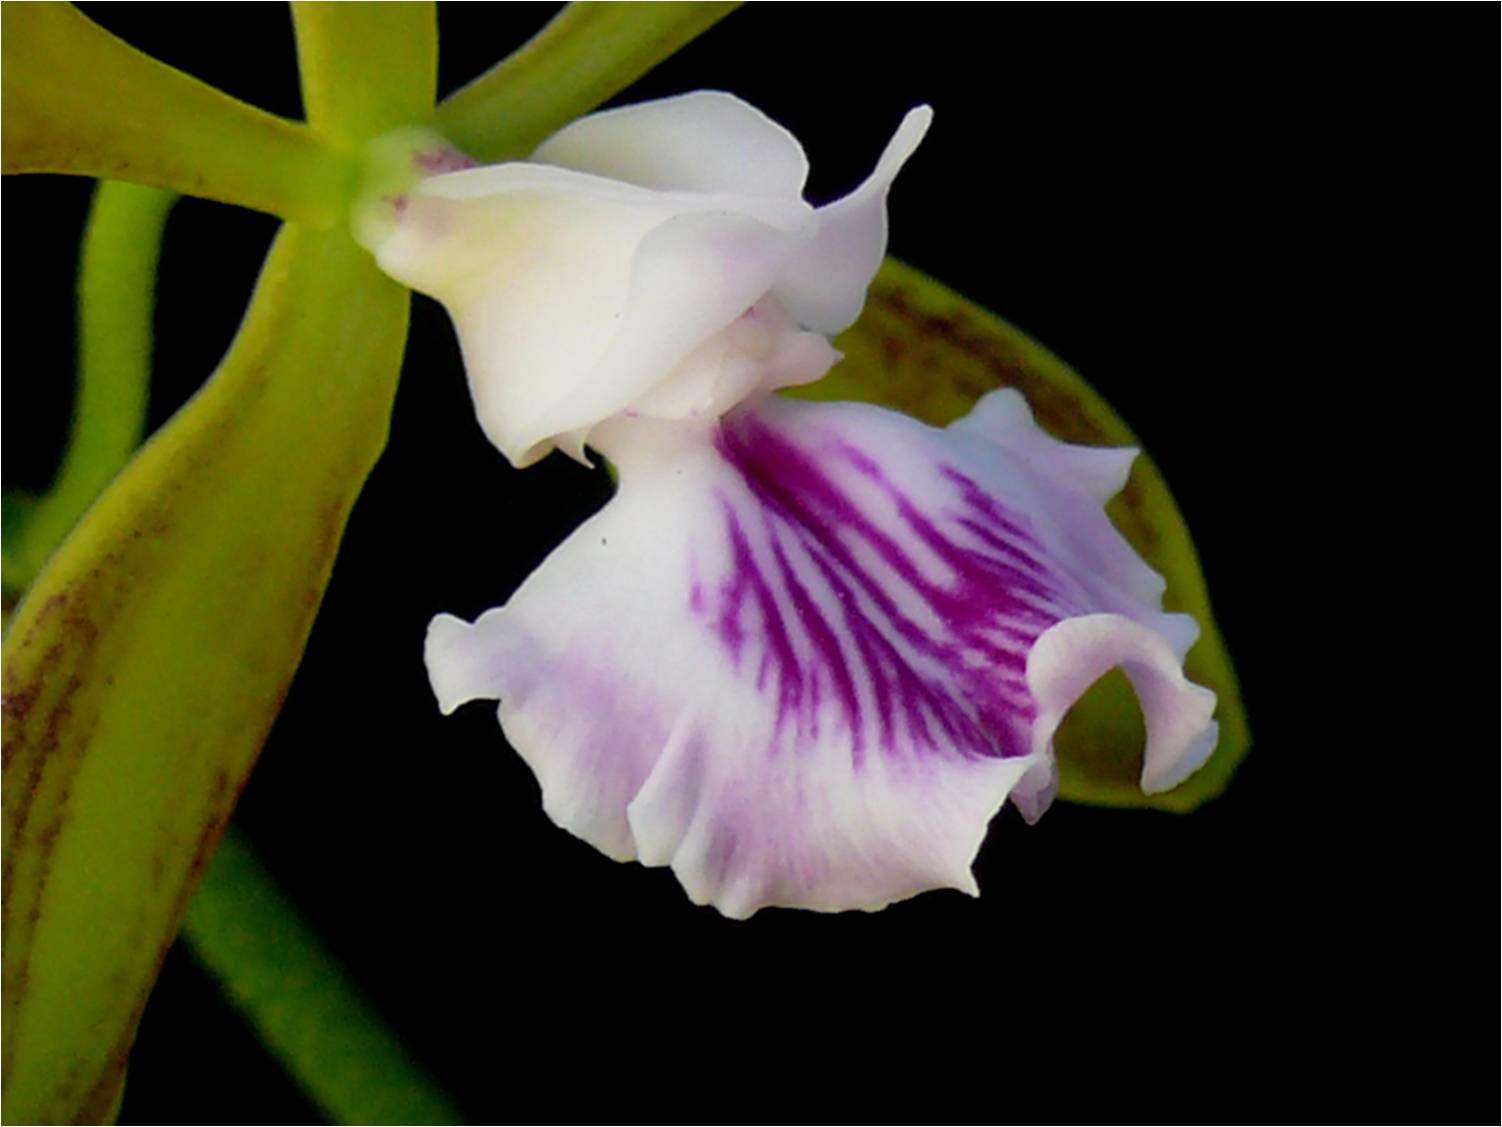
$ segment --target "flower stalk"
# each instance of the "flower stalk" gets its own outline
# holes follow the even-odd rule
[[[173,193],[105,180],[97,187],[87,223],[78,284],[79,321],[76,400],[68,442],[56,480],[47,493],[28,506],[24,519],[8,530],[4,559],[6,594],[22,593],[91,503],[132,456],[143,438],[150,381],[152,311],[163,227],[176,197]]]

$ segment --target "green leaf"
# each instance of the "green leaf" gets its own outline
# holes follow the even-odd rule
[[[3,655],[3,929],[3,1118],[8,1122],[100,1121],[112,1112],[141,1009],[188,900],[286,692],[322,596],[349,510],[385,441],[405,334],[408,299],[345,234],[288,225],[273,244],[245,321],[221,368],[187,406],[145,445],[58,549],[16,612]]]
[[[457,1110],[417,1065],[258,860],[248,843],[231,828],[220,844],[187,911],[182,934],[197,960],[217,978],[222,990],[331,1123],[438,1124],[460,1122]]]
[[[134,49],[63,3],[9,3],[0,5],[0,100],[4,112],[0,165],[5,173],[50,172],[84,175],[148,185],[248,207],[318,226],[330,226],[342,220],[357,170],[352,160],[319,142],[311,130],[241,102]]]
[[[431,2],[375,3],[362,0],[305,0],[292,4],[303,96],[309,123],[320,134],[339,141],[357,144],[402,125],[426,125],[432,118],[437,82],[437,32],[435,7]]]
[[[6,530],[4,583],[7,591],[23,591],[82,514],[129,459],[143,438],[150,380],[152,318],[157,267],[164,224],[177,195],[139,186],[105,181],[97,186],[86,227],[78,281],[79,337],[77,389],[71,432],[57,478],[49,492],[24,510],[24,522]]]
[[[550,134],[618,93],[736,8],[737,3],[599,3],[582,0],[569,5],[526,45],[439,104],[438,125],[454,144],[483,162],[524,157]]]
[[[1041,426],[1060,439],[1089,445],[1141,446],[1123,421],[1072,369],[1013,326],[910,267],[888,259],[873,284],[861,320],[834,342],[846,357],[826,378],[799,391],[807,398],[864,400],[895,408],[936,425],[962,416],[983,393],[1001,385],[1023,392]],[[1166,607],[1194,615],[1202,632],[1185,665],[1190,678],[1217,691],[1220,742],[1210,761],[1186,782],[1164,794],[1144,795],[1139,788],[1144,726],[1126,678],[1115,672],[1100,681],[1072,711],[1054,740],[1060,768],[1060,797],[1082,802],[1188,811],[1223,791],[1251,744],[1236,675],[1212,615],[1208,595],[1190,535],[1158,468],[1145,453],[1137,459],[1126,488],[1108,506],[1108,514],[1137,551],[1167,579]]]

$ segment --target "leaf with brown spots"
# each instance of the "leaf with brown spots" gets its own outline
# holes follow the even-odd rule
[[[3,1118],[8,1122],[99,1122],[111,1115],[142,1008],[192,892],[285,695],[322,596],[350,508],[385,442],[405,334],[408,299],[342,231],[320,232],[288,225],[268,255],[249,312],[225,361],[199,394],[148,443],[107,489],[42,571],[12,621],[3,661],[4,781]]]
[[[1024,394],[1041,426],[1060,439],[1088,445],[1141,446],[1128,427],[1076,372],[1013,326],[910,267],[889,258],[874,281],[861,320],[835,342],[846,357],[825,379],[798,392],[822,400],[858,400],[887,405],[933,424],[944,424],[964,414],[983,393],[998,387],[1015,387]],[[1138,786],[1143,742],[1143,724],[1128,683],[1119,672],[1104,677],[1073,709],[1056,737],[1061,797],[1082,802],[1188,811],[1223,791],[1249,749],[1250,736],[1235,672],[1213,617],[1204,580],[1190,534],[1157,467],[1146,453],[1138,457],[1126,487],[1107,507],[1112,520],[1143,557],[1167,579],[1166,607],[1193,615],[1202,631],[1185,664],[1189,678],[1217,692],[1220,741],[1210,761],[1178,788],[1162,794],[1144,795]]]

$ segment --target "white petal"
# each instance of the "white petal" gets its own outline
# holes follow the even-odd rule
[[[354,220],[355,233],[389,275],[445,304],[456,324],[479,420],[487,436],[519,467],[560,446],[578,458],[592,427],[620,411],[707,419],[776,386],[819,378],[833,353],[799,328],[830,334],[854,319],[885,248],[885,198],[891,181],[928,126],[928,108],[910,112],[866,183],[845,199],[817,212],[800,198],[807,165],[796,139],[759,112],[726,94],[704,92],[590,116],[564,129],[539,149],[535,161],[467,168],[431,176],[398,194],[369,193]],[[721,335],[760,303],[791,309],[794,320],[778,347],[784,355],[758,374],[739,343]]]
[[[534,617],[514,603],[485,613],[471,626],[449,616],[436,617],[429,629],[425,659],[436,696],[446,713],[464,701],[479,698],[500,699],[499,717],[509,739],[537,776],[548,816],[616,860],[631,860],[636,849],[625,816],[626,807],[641,788],[659,754],[661,741],[622,738],[623,733],[657,732],[650,702],[623,691],[614,669],[600,655],[568,649],[568,643],[581,640],[536,635]]]
[[[464,704],[477,699],[495,699],[500,695],[501,684],[495,671],[506,663],[495,649],[505,637],[493,638],[483,626],[485,619],[472,626],[451,615],[443,614],[435,617],[430,623],[425,644],[425,661],[434,693],[442,713],[447,716]]]
[[[869,178],[849,196],[818,210],[819,234],[789,265],[774,291],[799,321],[808,328],[832,336],[855,322],[864,303],[866,291],[886,252],[887,235],[886,199],[893,180],[925,136],[934,116],[930,107],[922,106],[907,113]]]
[[[1033,720],[1046,704],[1051,725],[1095,676],[1071,678],[1069,622],[1125,621],[1140,634],[1115,626],[1116,645],[1085,646],[1081,669],[1117,655],[1143,693],[1151,733],[1168,735],[1149,746],[1148,781],[1157,786],[1183,769],[1189,713],[1174,708],[1170,645],[1154,632],[1165,615],[1130,598],[1131,581],[1090,572],[1114,532],[1084,487],[1044,476],[1037,458],[997,443],[983,427],[936,430],[875,407],[775,400],[731,414],[717,429],[622,417],[597,430],[596,441],[621,470],[621,493],[552,555],[503,609],[486,614],[461,641],[448,619],[435,624],[428,657],[435,689],[446,704],[478,692],[499,697],[505,732],[540,777],[546,809],[556,821],[611,855],[671,866],[694,899],[739,917],[771,903],[824,909],[873,908],[931,887],[975,888],[968,869],[992,815],[1015,788],[1023,812],[1036,817],[1052,795],[1049,750]],[[1036,662],[1030,656],[1041,636],[1060,638]]]
[[[764,391],[811,382],[821,378],[841,356],[822,335],[800,331],[775,298],[765,298],[683,360],[668,378],[631,403],[628,413],[666,419],[700,419],[712,421],[734,407]]]
[[[1141,607],[1158,607],[1165,586],[1163,578],[1145,563],[1104,517],[1100,507],[1125,483],[1137,451],[1129,448],[1088,447],[1060,442],[1038,427],[1023,396],[1014,389],[1001,389],[984,396],[969,414],[951,424],[950,430],[991,445],[1026,464],[1039,487],[1038,507],[1051,515],[1050,523],[1062,541],[1056,549],[1080,561],[1076,569],[1086,590],[1080,597],[1080,605],[1135,614]],[[1197,635],[1197,628],[1188,616],[1171,616],[1172,622],[1154,624],[1172,638],[1180,658]]]
[[[551,449],[553,437],[587,428],[620,410],[670,373],[687,355],[753,305],[807,234],[813,211],[800,202],[756,198],[655,193],[576,172],[516,163],[431,177],[398,202],[396,223],[373,251],[387,273],[445,303],[456,323],[479,419],[488,437],[518,466],[535,460]]]
[[[720,211],[679,214],[652,231],[639,244],[632,265],[629,296],[620,316],[619,326],[590,378],[529,423],[524,436],[532,441],[599,422],[624,409],[670,376],[692,352],[738,319],[766,293],[773,279],[803,240],[746,216]]]
[[[1120,667],[1131,681],[1142,708],[1147,733],[1141,784],[1147,794],[1171,789],[1202,765],[1214,748],[1219,729],[1212,720],[1216,701],[1214,693],[1185,679],[1180,658],[1165,638],[1143,623],[1117,614],[1095,614],[1063,620],[1038,638],[1028,660],[1028,682],[1039,709],[1033,743],[1036,750],[1048,749],[1057,726],[1069,709],[1098,678],[1111,669]]]
[[[1027,460],[1044,476],[1068,479],[1085,490],[1091,497],[1103,504],[1124,487],[1138,451],[1128,447],[1093,447],[1061,443],[1039,427],[1021,394],[1010,389],[982,398],[970,413],[952,424],[955,429],[977,434]]]
[[[1058,792],[1059,776],[1056,763],[1050,755],[1035,762],[1013,789],[1009,797],[1014,806],[1029,824],[1036,823],[1051,805]]]
[[[660,190],[745,193],[800,199],[809,167],[801,146],[791,133],[745,102],[723,92],[703,91],[593,114],[567,126],[535,150],[532,161],[570,168]]]

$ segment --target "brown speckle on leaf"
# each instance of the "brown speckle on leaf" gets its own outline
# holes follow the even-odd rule
[[[947,382],[958,394],[972,401],[995,387],[1013,387],[1023,393],[1040,425],[1062,440],[1098,445],[1113,444],[1113,440],[1088,412],[1079,398],[1033,369],[1020,359],[1013,343],[960,309],[941,314],[924,309],[900,286],[877,285],[870,296],[878,319],[883,316],[899,321],[905,329],[901,335],[933,349],[940,358],[945,352],[961,357],[984,370],[987,378],[979,380],[961,364],[952,362],[942,368]],[[884,333],[881,349],[888,355]]]

